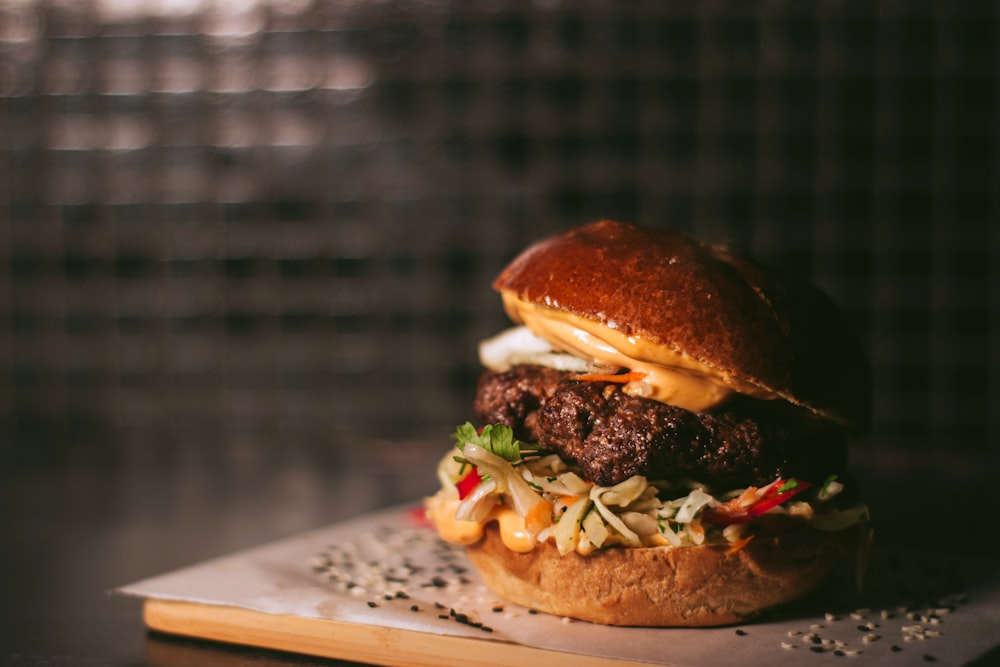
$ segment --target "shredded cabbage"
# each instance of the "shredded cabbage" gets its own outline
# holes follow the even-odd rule
[[[442,497],[457,499],[454,484],[468,472],[468,464],[476,465],[483,479],[458,506],[457,518],[476,521],[487,521],[494,508],[501,505],[510,507],[524,519],[529,533],[538,541],[553,540],[561,555],[574,551],[585,554],[597,549],[615,546],[638,547],[680,547],[714,543],[735,545],[746,537],[746,524],[719,525],[702,521],[706,511],[741,497],[756,498],[770,487],[731,490],[715,495],[698,485],[670,485],[638,475],[611,486],[601,486],[585,480],[557,455],[529,453],[515,461],[509,461],[474,443],[464,443],[459,463],[452,453],[442,459],[438,469]],[[820,530],[837,531],[868,520],[868,508],[862,505],[844,509],[817,506],[798,498],[768,511],[808,523]],[[841,485],[828,481],[825,495],[836,495]],[[826,505],[821,495],[818,505]]]

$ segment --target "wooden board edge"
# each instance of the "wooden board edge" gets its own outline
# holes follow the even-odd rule
[[[566,653],[505,642],[420,632],[411,630],[295,616],[270,614],[243,608],[149,598],[144,601],[143,618],[147,627],[155,631],[253,647],[394,667],[437,667],[448,664],[461,664],[468,667],[508,667],[513,664],[535,664],[540,661],[571,660],[574,667],[649,667],[649,663],[626,661],[601,657]]]

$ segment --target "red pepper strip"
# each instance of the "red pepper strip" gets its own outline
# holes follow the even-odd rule
[[[470,471],[456,483],[456,487],[460,499],[465,499],[479,484],[482,480],[482,476],[479,474],[476,466],[472,466]]]
[[[797,483],[795,487],[786,491],[770,497],[765,498],[750,507],[747,511],[752,517],[757,516],[785,502],[809,487],[809,483],[801,480],[796,480]],[[779,487],[787,482],[783,482],[777,486]]]
[[[589,373],[576,375],[572,378],[579,381],[586,381],[616,383],[627,383],[643,379],[647,375],[645,372],[633,371],[621,374],[613,373]]]
[[[722,526],[746,522],[785,502],[809,487],[809,483],[801,480],[796,480],[796,486],[778,494],[776,490],[787,484],[791,480],[780,480],[770,486],[776,491],[768,493],[748,507],[740,507],[731,501],[713,508],[706,508],[702,514],[702,518],[709,523]]]

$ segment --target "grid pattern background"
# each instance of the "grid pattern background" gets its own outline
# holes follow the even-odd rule
[[[244,449],[325,445],[349,449],[374,440],[429,441],[435,456],[454,424],[468,419],[478,340],[506,325],[490,280],[512,254],[539,235],[606,216],[673,227],[743,247],[767,262],[809,276],[844,306],[863,335],[873,363],[876,403],[872,442],[881,447],[997,452],[1000,430],[1000,14],[997,3],[770,2],[325,2],[305,0],[0,0],[0,435],[6,451],[75,454],[85,439],[97,453],[156,457],[187,442],[204,456],[226,456]]]

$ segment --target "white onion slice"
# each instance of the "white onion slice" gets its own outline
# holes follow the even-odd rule
[[[508,370],[512,366],[522,364],[540,365],[564,371],[585,373],[594,370],[595,366],[591,362],[567,353],[555,351],[548,341],[534,334],[524,325],[507,329],[488,339],[481,341],[479,345],[479,356],[481,364],[491,370],[501,372]]]

